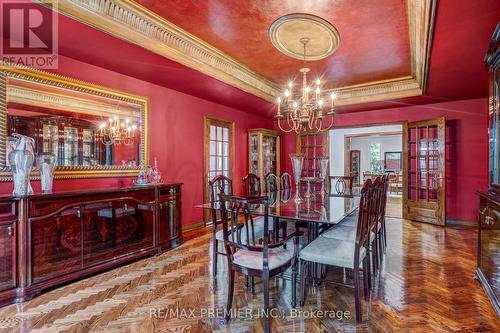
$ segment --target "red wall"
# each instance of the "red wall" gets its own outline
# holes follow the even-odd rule
[[[58,73],[123,91],[148,97],[150,101],[149,123],[150,163],[156,155],[165,182],[184,182],[182,211],[183,224],[189,224],[202,220],[202,211],[193,207],[203,202],[203,115],[208,115],[230,120],[235,122],[235,165],[234,176],[236,193],[240,191],[241,178],[247,173],[248,168],[247,145],[247,129],[254,128],[272,128],[273,124],[271,120],[260,117],[185,94],[85,63],[68,58],[60,56]],[[132,178],[108,178],[101,179],[56,180],[54,184],[54,190],[64,190],[103,187],[126,186],[131,184]],[[11,183],[0,183],[0,194],[10,193],[13,187]],[[33,185],[35,191],[41,190],[37,181]],[[172,73],[163,73],[159,72],[158,75],[172,75]]]
[[[487,98],[481,99],[465,100],[371,111],[342,114],[337,115],[335,119],[335,127],[358,127],[381,124],[400,123],[406,120],[415,121],[437,118],[442,116],[446,117],[447,137],[448,143],[447,148],[446,179],[446,211],[448,219],[454,219],[471,221],[476,219],[477,215],[478,201],[475,192],[479,190],[485,190],[488,185],[488,135]],[[288,153],[295,151],[295,145],[288,138],[284,155],[288,158]],[[285,160],[285,169],[290,171],[290,162]],[[287,138],[293,136],[287,134]]]

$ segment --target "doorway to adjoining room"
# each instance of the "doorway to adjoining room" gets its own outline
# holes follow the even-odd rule
[[[389,180],[386,216],[402,218],[403,177],[402,148],[402,125],[385,125],[378,126],[336,129],[330,131],[330,175],[338,175],[351,176],[353,180],[353,188],[358,191],[367,179],[373,179],[379,175],[389,173]]]

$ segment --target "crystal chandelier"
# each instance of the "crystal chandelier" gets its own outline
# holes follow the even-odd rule
[[[130,145],[134,143],[136,134],[135,133],[137,126],[136,124],[131,122],[129,118],[127,118],[122,122],[117,116],[113,116],[107,121],[102,122],[99,127],[99,133],[101,141],[104,145],[116,145],[121,144]]]
[[[333,124],[333,117],[335,114],[335,106],[334,101],[337,95],[333,91],[328,98],[323,98],[320,86],[322,81],[318,78],[315,82],[315,87],[308,85],[307,78],[307,73],[311,70],[305,66],[299,70],[302,74],[302,90],[296,94],[293,92],[293,83],[290,81],[283,95],[277,98],[277,113],[275,117],[281,130],[285,132],[289,132],[294,131],[298,133],[309,130],[317,132],[329,130]],[[304,54],[304,65],[306,61],[306,46],[310,39],[305,37],[299,40],[303,44]],[[325,127],[325,119],[328,115],[330,119],[329,124]],[[330,103],[325,102],[329,99]],[[328,108],[326,104],[330,104]]]

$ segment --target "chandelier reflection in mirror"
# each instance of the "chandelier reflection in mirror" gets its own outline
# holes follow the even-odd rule
[[[334,102],[336,98],[335,92],[331,92],[330,96],[323,96],[321,89],[321,80],[318,78],[312,85],[307,82],[307,73],[311,70],[305,66],[306,60],[306,46],[310,39],[305,37],[299,40],[303,44],[304,56],[304,67],[300,69],[302,76],[302,89],[298,92],[294,92],[293,81],[289,82],[282,96],[277,97],[277,113],[275,117],[281,130],[285,132],[289,132],[294,131],[298,133],[305,131],[315,131],[317,132],[329,130],[333,124],[333,117],[335,114],[335,106]]]
[[[128,118],[124,120],[120,120],[117,116],[114,116],[105,121],[102,122],[99,127],[99,133],[102,143],[106,145],[117,145],[121,144],[130,145],[134,144],[138,125],[134,123]]]

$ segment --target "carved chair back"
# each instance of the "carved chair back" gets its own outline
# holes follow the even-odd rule
[[[273,173],[268,173],[265,177],[265,193],[267,194],[278,191],[278,177]]]
[[[372,183],[370,179],[368,179],[361,190],[360,197],[359,210],[356,234],[355,243],[354,267],[359,267],[359,253],[363,247],[368,251],[369,247],[370,231],[369,233],[372,214],[371,213],[373,203],[374,205],[373,188]]]
[[[211,212],[213,227],[215,231],[220,223],[217,212],[219,203],[219,194],[226,195],[232,195],[233,193],[232,180],[226,176],[220,175],[215,177],[211,180],[209,182],[210,196]]]
[[[330,191],[329,191],[331,196],[352,196],[353,194],[353,185],[355,178],[354,176],[330,176],[329,179],[330,187]]]
[[[280,180],[280,189],[283,190],[291,190],[292,186],[291,177],[289,173],[285,172],[281,175]]]
[[[246,196],[259,196],[261,195],[261,191],[260,178],[256,175],[252,173],[248,173],[242,180],[243,186],[243,195]]]

